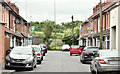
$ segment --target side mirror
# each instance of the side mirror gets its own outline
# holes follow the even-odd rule
[[[33,53],[33,57],[35,54],[36,53]]]
[[[7,52],[6,50],[6,55],[8,55],[11,51],[12,50],[8,50]]]

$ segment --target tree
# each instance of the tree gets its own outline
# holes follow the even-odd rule
[[[52,25],[51,21],[47,21],[49,20],[45,21],[45,23],[44,27],[43,32],[45,35],[45,41],[47,41],[47,43],[49,39],[52,35],[53,27],[53,23]]]

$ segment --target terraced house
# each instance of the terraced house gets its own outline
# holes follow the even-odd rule
[[[120,38],[119,40],[120,34],[120,1],[118,0],[106,0],[106,2],[102,3],[102,15],[103,21],[102,19],[103,39],[103,49],[119,49],[120,47]],[[90,46],[100,46],[100,4],[96,5],[93,9],[93,15],[88,18],[88,20],[87,20],[80,26],[80,30],[79,45]]]
[[[14,4],[16,3],[12,3],[8,0],[0,0],[0,57],[3,58],[4,58],[5,54],[5,52],[11,48],[18,46],[24,46],[28,45],[28,36],[30,33],[30,29],[29,31],[30,26],[25,19],[20,16],[19,13],[19,8]],[[2,60],[1,58],[0,61]]]

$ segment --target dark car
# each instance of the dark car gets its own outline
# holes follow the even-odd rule
[[[85,63],[87,61],[92,61],[92,59],[96,57],[97,56],[98,56],[99,47],[88,46],[90,47],[85,47],[82,52],[80,57],[80,61],[83,63]]]
[[[46,52],[44,53],[47,53],[47,45],[45,44],[40,44],[40,47],[42,47],[42,50]]]
[[[37,55],[35,53],[34,49],[31,47],[15,47],[15,49],[14,47],[12,51],[11,49],[11,52],[6,56],[5,67],[6,69],[11,68],[29,68],[33,70],[36,66],[37,64]]]
[[[37,56],[37,60],[40,65],[43,59],[42,49],[41,49],[39,45],[28,45],[30,46],[34,49]]]

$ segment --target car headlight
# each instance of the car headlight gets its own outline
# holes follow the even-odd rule
[[[34,59],[33,58],[30,58],[26,59],[26,62],[30,62]]]
[[[7,61],[11,60],[10,56],[6,56],[6,60],[9,60]]]

